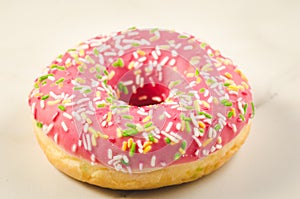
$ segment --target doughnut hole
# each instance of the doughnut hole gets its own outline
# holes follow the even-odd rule
[[[137,88],[136,93],[132,93],[129,101],[129,105],[133,106],[137,106],[139,107],[157,104],[163,103],[165,100],[169,95],[169,88],[166,87],[160,84],[154,84],[148,83],[150,84],[146,84],[142,87]]]

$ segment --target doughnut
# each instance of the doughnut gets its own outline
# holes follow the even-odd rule
[[[223,56],[204,42],[190,34],[162,29],[138,29],[134,27],[126,30],[97,36],[82,43],[60,55],[35,79],[33,88],[29,95],[28,103],[32,111],[35,135],[48,160],[60,171],[80,181],[106,188],[126,190],[151,189],[193,181],[216,170],[231,158],[244,142],[248,135],[255,112],[250,85],[246,77],[231,60]]]

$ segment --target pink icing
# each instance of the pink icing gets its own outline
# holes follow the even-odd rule
[[[119,32],[106,36],[99,36],[82,43],[74,49],[69,50],[52,62],[35,82],[35,87],[30,94],[29,103],[38,126],[62,148],[72,154],[103,165],[125,172],[145,172],[178,163],[194,161],[202,158],[219,149],[235,137],[248,122],[254,113],[251,91],[246,78],[232,63],[229,59],[225,58],[206,44],[189,35],[167,30],[151,29],[138,30],[134,28],[123,32]]]

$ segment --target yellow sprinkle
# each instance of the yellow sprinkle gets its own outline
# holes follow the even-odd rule
[[[65,99],[67,100],[63,100],[62,103],[62,104],[69,103],[72,101],[69,99]]]
[[[181,148],[179,148],[179,152],[182,154],[185,154],[185,150],[184,150]]]
[[[145,56],[147,54],[145,52],[139,49],[138,48],[137,53],[141,56]]]
[[[190,78],[194,77],[194,73],[187,73],[186,77],[187,76],[189,78]]]
[[[112,117],[112,113],[110,112],[108,112],[107,115],[107,119],[106,120],[107,122],[111,121]]]
[[[231,108],[231,110],[233,113],[233,118],[234,116],[235,118],[236,114],[235,108]]]
[[[90,118],[86,118],[86,122],[89,124],[92,124],[92,120]]]
[[[97,145],[96,138],[93,134],[92,137],[92,141],[91,139],[92,143],[92,146],[96,146]]]
[[[118,128],[116,129],[117,133],[117,136],[118,138],[122,137],[122,133],[120,128]]]
[[[79,56],[82,57],[86,54],[85,53],[83,49],[82,48],[79,52]]]
[[[207,126],[201,121],[199,121],[198,124],[200,128],[205,128]]]
[[[229,79],[232,79],[232,75],[230,73],[227,72],[224,74],[225,76],[226,77]]]
[[[98,136],[102,137],[100,138],[108,139],[109,137],[109,136],[104,134],[100,132],[96,132],[98,133]]]
[[[44,95],[41,93],[37,93],[33,96],[35,97],[39,97]]]
[[[96,97],[100,98],[101,96],[101,92],[100,91],[96,91]]]
[[[122,146],[122,150],[125,151],[127,150],[127,142],[125,141],[123,141]]]
[[[144,141],[143,148],[147,148],[146,147],[151,145],[153,143],[150,141],[146,141],[145,143]]]
[[[147,128],[144,129],[145,132],[148,132],[155,129],[155,128],[154,124],[153,126],[151,126]]]
[[[203,100],[201,101],[203,105],[207,108],[210,108],[210,105],[205,101]]]
[[[153,42],[154,41],[158,40],[160,38],[156,36],[154,36],[149,39],[149,40]]]
[[[200,110],[200,106],[198,102],[198,101],[195,100],[194,103],[194,107],[197,112],[201,111]]]
[[[114,77],[115,73],[115,71],[111,71],[108,76],[108,80],[110,80]]]
[[[240,89],[236,86],[234,85],[230,85],[226,88],[229,90],[235,91],[238,92],[239,90]]]
[[[182,119],[181,124],[181,129],[179,130],[184,131],[185,127],[185,123]]]
[[[79,115],[81,115],[82,119],[86,120],[87,118],[86,114],[83,112]]]
[[[94,73],[96,71],[95,67],[91,67],[89,70],[90,73]]]
[[[84,79],[80,78],[76,78],[75,81],[81,84],[83,84],[87,81]]]
[[[249,87],[247,83],[243,82],[241,83],[242,85],[245,89],[249,89]]]
[[[219,136],[217,139],[217,143],[220,144],[222,143],[222,138]]]
[[[214,66],[218,67],[222,65],[222,63],[220,62],[218,62],[214,64],[216,65]]]
[[[198,84],[203,80],[199,77],[197,77],[196,82]]]
[[[241,77],[244,81],[248,82],[248,80],[245,75],[240,71],[242,70],[236,69],[235,71],[237,74],[241,76]]]
[[[149,145],[143,149],[143,153],[145,154],[151,150],[153,148],[151,147],[153,146]]]
[[[240,89],[239,90],[245,91],[244,90],[246,89],[241,85],[236,86]]]
[[[204,147],[210,143],[213,139],[211,138],[207,139],[202,145]]]
[[[48,101],[47,104],[50,105],[55,105],[59,103],[60,103],[60,101],[62,100],[58,99],[53,101]]]
[[[129,149],[131,147],[133,142],[133,138],[129,138],[131,139],[128,139],[127,146]]]
[[[148,122],[151,118],[151,116],[146,116],[142,121],[143,123]]]
[[[70,63],[66,63],[65,65],[67,68],[71,66],[72,65],[71,61]]]
[[[132,61],[131,61],[128,66],[129,71],[130,70],[134,67],[134,63],[136,62]]]

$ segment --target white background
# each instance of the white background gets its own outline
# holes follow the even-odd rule
[[[153,0],[102,1],[98,0],[70,1],[53,0],[49,1],[18,1],[12,0],[8,1],[0,0],[0,158],[0,198],[160,198],[231,198],[300,198],[300,152],[299,148],[300,136],[300,88],[300,0],[224,1],[209,0],[204,1],[176,0],[171,1]],[[229,163],[213,174],[192,183],[149,191],[115,191],[96,187],[75,181],[59,172],[47,161],[38,145],[33,133],[30,110],[27,104],[27,97],[32,87],[33,80],[54,57],[80,42],[98,34],[121,30],[133,26],[141,28],[156,27],[167,28],[194,34],[218,49],[226,56],[230,57],[247,75],[253,88],[257,110],[251,134],[242,149]]]

